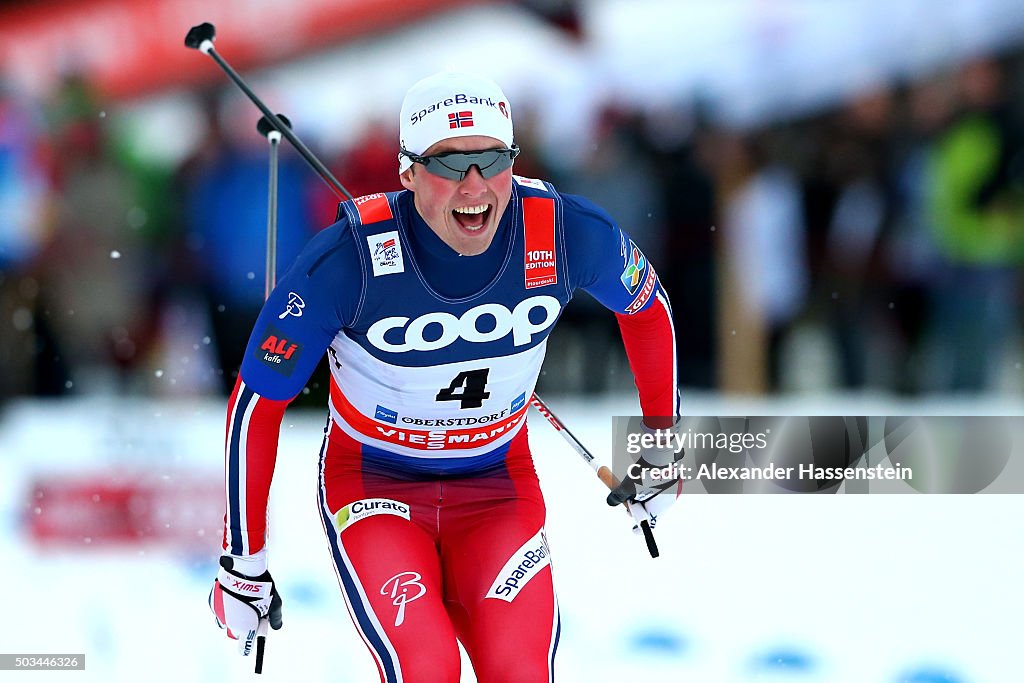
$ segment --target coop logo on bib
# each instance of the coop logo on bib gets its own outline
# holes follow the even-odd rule
[[[469,309],[459,317],[447,312],[434,312],[425,314],[411,321],[406,317],[386,317],[372,324],[367,331],[367,339],[375,347],[386,352],[401,353],[409,351],[431,351],[447,347],[460,339],[476,343],[492,342],[512,335],[514,346],[530,344],[534,335],[545,330],[555,322],[561,308],[557,299],[550,296],[534,296],[519,302],[512,311],[498,303],[483,304]]]
[[[371,257],[374,277],[390,274],[404,273],[404,264],[400,240],[397,230],[368,236],[367,240]]]

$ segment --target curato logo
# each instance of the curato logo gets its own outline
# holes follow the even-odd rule
[[[341,508],[335,514],[335,524],[339,533],[359,521],[377,515],[391,515],[410,520],[410,509],[408,505],[391,499],[379,498],[369,498],[355,501]]]
[[[515,347],[530,343],[533,335],[550,327],[557,317],[561,307],[556,298],[544,295],[531,297],[522,301],[510,312],[504,305],[493,303],[485,304],[469,309],[460,318],[445,312],[426,313],[409,323],[409,318],[399,316],[384,318],[371,325],[367,332],[367,338],[376,348],[393,353],[402,353],[410,351],[429,351],[447,347],[460,338],[470,342],[483,343],[505,338],[511,331]],[[389,332],[396,330],[404,330],[403,339],[397,343],[385,339]],[[530,320],[530,314],[536,308],[544,311],[543,321],[535,323]],[[433,332],[428,339],[425,333],[429,328]]]

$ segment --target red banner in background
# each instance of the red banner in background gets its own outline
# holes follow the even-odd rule
[[[136,96],[177,86],[216,82],[222,76],[206,57],[184,47],[184,37],[191,26],[210,21],[219,29],[215,47],[237,69],[271,64],[319,47],[390,28],[456,6],[480,3],[472,0],[304,0],[292,4],[254,0],[225,0],[215,3],[198,0],[61,0],[0,9],[0,60],[4,76],[37,92],[49,90],[63,72],[76,71],[86,74],[107,96],[123,98]]]
[[[42,475],[33,483],[26,506],[25,531],[36,547],[76,551],[131,546],[153,546],[199,551],[219,547],[224,511],[224,491],[220,470],[206,472],[175,470],[159,475],[123,470],[109,470],[69,475]]]

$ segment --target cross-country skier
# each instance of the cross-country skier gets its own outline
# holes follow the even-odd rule
[[[319,459],[319,506],[329,548],[353,622],[373,655],[383,682],[459,681],[460,663],[457,638],[466,648],[479,681],[550,682],[560,626],[544,524],[545,508],[527,439],[527,411],[553,325],[577,288],[586,290],[617,316],[644,415],[673,421],[678,414],[674,337],[669,303],[650,262],[607,213],[583,197],[560,195],[550,183],[511,174],[516,155],[511,108],[501,89],[487,78],[445,71],[416,83],[407,93],[401,110],[399,168],[403,191],[365,196],[343,204],[340,220],[315,236],[276,286],[256,322],[229,405],[226,444],[226,511],[221,568],[209,600],[220,624],[249,653],[261,618],[281,626],[281,601],[267,567],[267,505],[282,418],[289,401],[301,391],[326,350],[331,364],[329,416]],[[676,497],[668,492],[645,503],[652,516]]]

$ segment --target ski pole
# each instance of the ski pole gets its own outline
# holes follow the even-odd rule
[[[256,647],[256,656],[254,674],[262,674],[263,663],[268,624],[268,618],[263,618],[258,621]]]
[[[265,115],[258,122],[257,129],[260,134],[267,138],[270,146],[269,159],[267,239],[265,274],[265,300],[269,297],[276,284],[277,203],[278,189],[278,149],[282,134]],[[278,114],[276,118],[288,128],[291,124],[289,119],[282,114]]]
[[[549,408],[540,397],[534,394],[531,399],[531,403],[565,439],[573,448],[591,467],[596,472],[599,479],[610,489],[616,488],[619,483],[612,471],[606,466],[600,464],[592,453],[584,446]],[[652,558],[656,558],[660,555],[650,524],[650,517],[642,504],[632,504],[625,502],[627,509],[643,533],[647,547]]]
[[[213,44],[216,32],[213,24],[207,22],[191,27],[185,38],[185,46],[199,51],[210,56],[244,94],[256,105],[277,131],[282,134],[335,192],[346,199],[351,200],[352,196],[333,175],[277,115],[272,112],[228,63],[215,50]]]

